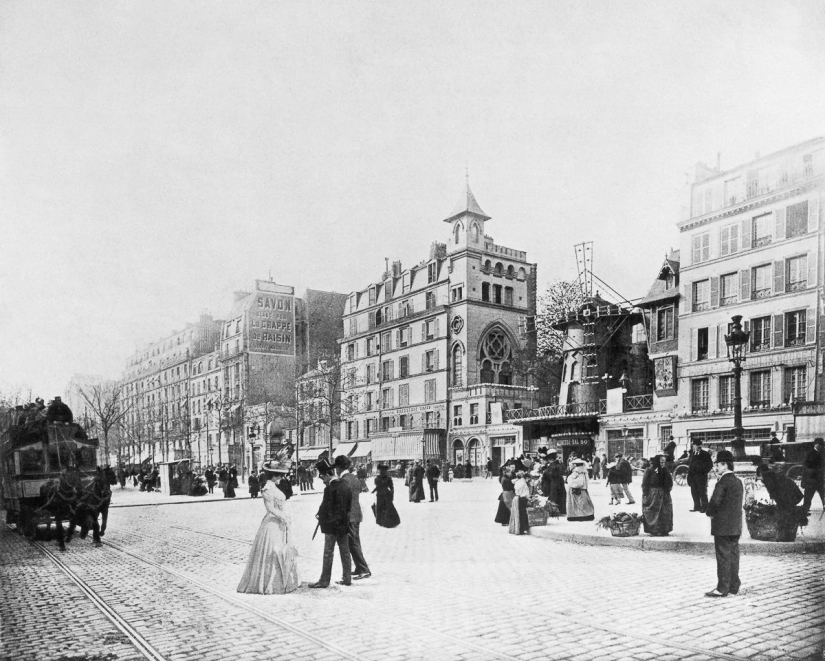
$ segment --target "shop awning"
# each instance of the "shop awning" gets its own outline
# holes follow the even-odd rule
[[[357,443],[339,443],[334,450],[333,454],[333,458],[342,455],[350,457],[356,448]]]
[[[351,456],[351,458],[361,458],[366,457],[370,454],[372,450],[372,446],[370,441],[358,441],[356,449]]]

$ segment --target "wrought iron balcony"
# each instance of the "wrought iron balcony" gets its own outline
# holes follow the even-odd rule
[[[587,417],[597,416],[600,412],[600,402],[585,402],[571,404],[546,406],[535,409],[516,409],[505,411],[505,420],[508,422],[522,420],[536,420],[550,418]]]

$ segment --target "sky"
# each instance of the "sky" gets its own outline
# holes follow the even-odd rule
[[[184,1],[9,1],[0,3],[0,394],[21,387],[47,399],[62,393],[74,373],[118,377],[134,351],[195,321],[203,309],[222,319],[230,310],[232,293],[269,277],[282,284],[348,293],[380,279],[386,258],[410,267],[426,258],[432,241],[447,241],[447,218],[462,193],[466,174],[497,244],[526,251],[538,265],[539,285],[576,277],[574,244],[594,241],[593,272],[629,300],[645,295],[669,249],[680,246],[676,223],[683,217],[697,160],[726,168],[825,133],[825,10],[821,2],[712,1],[672,2],[440,2]]]

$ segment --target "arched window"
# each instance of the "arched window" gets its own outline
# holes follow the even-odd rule
[[[482,339],[479,359],[481,363],[480,380],[484,383],[491,383],[512,384],[512,363],[513,353],[511,345],[507,337],[501,329],[493,329]]]
[[[375,311],[375,325],[378,326],[382,324],[382,312],[380,309]]]
[[[480,374],[480,379],[481,383],[495,383],[495,373],[493,369],[492,362],[488,360],[482,362]]]
[[[522,280],[526,279],[526,272],[524,268],[520,266],[518,273],[518,280]]]
[[[498,275],[502,275],[503,271],[503,265],[501,262],[497,262],[495,266],[495,274]]]
[[[507,276],[511,278],[515,276],[515,270],[513,266],[510,264],[507,268]]]
[[[578,362],[574,360],[571,365],[570,378],[571,381],[577,381],[578,379],[578,374],[577,370],[578,366]]]
[[[486,272],[490,272],[492,268],[492,264],[490,260],[489,259],[485,261],[484,265],[484,269]]]
[[[461,224],[458,222],[456,222],[454,228],[454,242],[456,245],[459,244],[461,236]]]
[[[475,223],[475,222],[471,224],[471,240],[474,242],[478,242],[479,238],[479,229],[477,223]]]
[[[463,351],[460,345],[456,345],[453,350],[452,371],[452,385],[458,387],[463,386]]]
[[[499,371],[499,376],[498,383],[505,385],[511,385],[512,376],[509,362],[503,362]]]

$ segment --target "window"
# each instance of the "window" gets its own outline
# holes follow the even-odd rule
[[[503,272],[503,265],[501,262],[497,262],[495,266],[494,273],[496,275],[497,275],[501,276]]]
[[[482,301],[486,302],[490,302],[490,284],[485,282],[482,285]]]
[[[710,308],[710,285],[709,280],[704,280],[693,283],[693,294],[692,298],[693,304],[693,311],[695,312],[707,310]]]
[[[347,347],[347,360],[352,361],[350,360],[354,360],[355,356],[355,345],[350,343]]]
[[[409,376],[409,356],[403,356],[399,358],[399,378],[405,378]]]
[[[470,424],[475,426],[479,422],[478,418],[478,414],[479,404],[477,403],[470,403]]]
[[[433,262],[428,265],[428,283],[434,283],[437,279],[437,263]]]
[[[725,201],[727,205],[731,205],[736,204],[741,179],[740,176],[724,181],[724,189]]]
[[[493,285],[494,295],[494,301],[497,305],[502,303],[502,286],[497,284]]]
[[[672,306],[669,307],[661,308],[657,310],[657,322],[656,337],[657,341],[673,340],[674,332],[674,310]]]
[[[722,375],[719,380],[719,407],[723,410],[731,410],[734,405],[734,377],[729,375]]]
[[[803,157],[803,177],[809,177],[813,176],[813,154],[805,154]]]
[[[482,364],[480,372],[480,377],[481,383],[495,383],[495,373],[493,369],[492,362],[488,360],[484,360]]]
[[[412,429],[412,416],[410,415],[403,414],[399,416],[399,426],[403,429]]]
[[[762,370],[756,371],[750,373],[750,406],[755,407],[770,406],[771,384],[771,370]]]
[[[709,380],[706,378],[701,378],[692,380],[691,396],[692,408],[693,412],[707,411],[709,407],[708,404],[708,400]]]
[[[453,426],[462,426],[462,413],[463,405],[455,405],[453,408]]]
[[[384,432],[388,432],[392,425],[391,418],[392,417],[382,417],[381,420],[381,430]]]
[[[371,364],[366,366],[366,379],[368,384],[376,382],[376,366],[373,364]]]
[[[357,421],[347,421],[347,436],[349,440],[353,440],[357,438]]]
[[[511,377],[512,348],[509,341],[503,332],[499,330],[492,330],[482,340],[479,358],[481,365],[481,383],[495,383],[498,374],[498,382],[509,384]]]
[[[391,351],[391,334],[388,332],[382,333],[381,338],[381,350],[385,353]]]
[[[504,292],[504,304],[509,306],[513,306],[513,295],[514,291],[512,287],[505,287]]]
[[[406,347],[410,344],[411,340],[411,328],[409,326],[402,328],[399,332],[399,347]]]
[[[459,301],[463,299],[463,285],[458,285],[460,286],[453,287],[451,291],[451,298],[452,302]]]
[[[409,300],[405,300],[400,303],[399,308],[399,317],[402,318],[412,315],[413,309]]]
[[[371,286],[369,289],[369,305],[372,305],[376,303],[376,290],[375,286]]]
[[[460,345],[456,345],[453,350],[452,361],[452,385],[458,387],[463,386],[463,351]]]
[[[746,188],[747,198],[753,197],[757,195],[759,190],[759,185],[758,170],[751,170],[747,172]]]
[[[785,346],[795,346],[804,345],[806,341],[806,311],[804,310],[790,312],[785,314],[785,325],[786,329],[785,340]]]
[[[720,234],[721,241],[720,250],[720,254],[723,256],[736,253],[739,249],[739,235],[740,227],[739,222],[722,228]]]
[[[699,328],[697,334],[697,360],[704,360],[708,359],[708,328]]]
[[[757,299],[770,297],[772,290],[772,267],[769,263],[752,269],[752,299]]]
[[[751,350],[755,352],[770,350],[771,319],[770,315],[752,320],[751,325]]]
[[[393,391],[390,387],[382,390],[382,406],[384,409],[393,407]]]
[[[393,379],[393,361],[389,360],[382,363],[382,380],[385,381]]]
[[[752,222],[753,226],[752,231],[752,247],[755,248],[770,244],[772,240],[774,219],[772,213],[768,213],[754,218]]]
[[[694,236],[692,240],[692,263],[700,263],[708,260],[710,256],[710,232],[704,232]]]
[[[366,356],[370,356],[374,355],[375,351],[375,340],[372,336],[366,339]]]
[[[461,224],[458,222],[456,222],[454,228],[454,234],[453,239],[455,244],[458,244],[460,242],[461,232]]]
[[[366,420],[366,435],[369,436],[375,431],[376,423],[375,419],[371,418]]]
[[[425,353],[424,358],[424,364],[426,372],[431,372],[436,369],[435,350],[430,350]]]
[[[425,402],[428,403],[436,401],[436,379],[430,379],[425,381],[424,386],[425,386],[424,399]]]
[[[785,369],[785,384],[783,396],[784,403],[791,403],[795,401],[805,401],[807,398],[807,369],[805,365],[790,367]]]
[[[409,406],[409,384],[403,384],[399,386],[399,406]]]
[[[427,292],[425,295],[425,309],[429,310],[436,306],[436,298],[434,292]]]
[[[733,273],[731,274],[726,274],[721,276],[720,281],[720,305],[723,306],[731,305],[736,303],[738,299],[738,289],[737,274]]]
[[[786,259],[786,291],[798,291],[806,288],[807,284],[807,256],[804,255]]]
[[[806,200],[795,204],[789,205],[786,210],[786,238],[791,238],[803,235],[807,233],[808,214],[808,201]]]
[[[374,408],[375,403],[374,398],[374,392],[368,391],[365,395],[365,410],[370,411]]]
[[[470,230],[471,234],[471,238],[473,242],[477,242],[479,238],[479,230],[478,226],[475,222],[471,224]]]
[[[425,323],[425,338],[428,340],[435,338],[435,320],[430,320]]]

